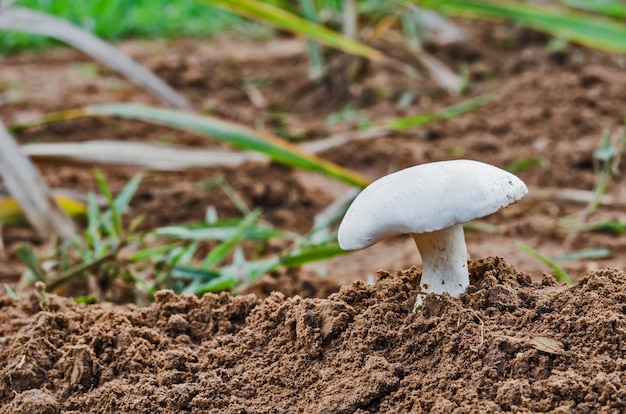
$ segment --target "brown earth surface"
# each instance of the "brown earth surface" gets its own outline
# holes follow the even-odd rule
[[[259,295],[180,297],[162,291],[148,308],[102,304],[82,306],[51,293],[45,300],[16,284],[21,301],[0,296],[0,413],[158,412],[293,413],[440,412],[622,412],[626,410],[624,349],[626,273],[626,243],[621,235],[609,232],[572,232],[563,219],[584,211],[599,175],[594,153],[607,133],[617,140],[623,135],[626,82],[624,57],[604,54],[569,45],[556,53],[548,50],[545,36],[503,26],[466,26],[474,46],[432,47],[433,53],[456,69],[465,64],[471,80],[469,95],[454,97],[443,93],[425,77],[410,78],[389,68],[369,65],[353,88],[309,84],[303,42],[279,38],[263,43],[223,37],[209,41],[127,42],[119,47],[155,71],[199,107],[219,117],[270,131],[285,130],[308,141],[353,129],[356,121],[329,125],[327,118],[350,102],[362,116],[374,121],[434,111],[490,91],[505,92],[502,99],[462,116],[423,127],[345,145],[320,155],[373,179],[405,166],[446,159],[470,158],[506,167],[525,159],[533,162],[517,173],[532,189],[525,200],[479,222],[497,231],[466,231],[470,256],[490,258],[471,262],[472,287],[460,300],[431,296],[415,314],[411,310],[419,275],[419,256],[410,238],[401,237],[353,254],[264,277],[249,290]],[[149,174],[143,182],[129,213],[146,215],[145,228],[203,219],[207,206],[215,206],[220,217],[237,216],[240,211],[220,189],[202,185],[219,178],[229,183],[250,207],[263,208],[263,218],[278,227],[302,234],[311,228],[313,216],[348,188],[324,177],[279,166],[250,163],[237,168]],[[0,57],[0,118],[7,124],[24,121],[45,113],[90,104],[124,101],[157,103],[116,75],[67,49]],[[136,122],[107,119],[85,119],[34,128],[16,135],[21,143],[113,139],[171,143],[181,147],[210,148],[221,146],[198,136]],[[548,267],[515,246],[517,240],[551,257],[586,248],[608,248],[610,256],[592,260],[584,257],[559,263],[577,282],[572,288],[556,284]],[[26,240],[45,248],[45,242],[25,226],[3,228],[4,258],[0,260],[0,281],[14,284],[22,269],[14,252]],[[625,222],[622,163],[617,163],[606,203],[577,223]],[[40,166],[50,185],[86,191],[95,189],[91,168],[50,164]],[[109,184],[117,191],[138,171],[132,168],[104,167]],[[255,105],[243,80],[255,82],[267,105]],[[408,107],[397,104],[407,90],[415,97]],[[271,108],[282,105],[286,110],[279,123]],[[582,202],[573,199],[570,190],[584,190]]]

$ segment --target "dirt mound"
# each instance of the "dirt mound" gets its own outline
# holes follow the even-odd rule
[[[254,295],[232,297],[227,294],[177,297],[169,291],[158,292],[155,303],[148,308],[79,306],[67,299],[51,295],[44,300],[35,295],[17,302],[5,296],[0,298],[2,337],[0,344],[1,381],[0,386],[0,411],[14,413],[155,413],[162,412],[233,413],[302,412],[313,413],[420,412],[439,413],[498,412],[620,412],[626,405],[624,344],[626,340],[626,273],[608,269],[589,274],[573,287],[558,286],[550,276],[534,284],[529,275],[516,270],[498,257],[470,262],[472,285],[460,300],[430,295],[416,313],[411,313],[420,272],[415,268],[395,274],[380,271],[373,287],[357,281],[325,299],[306,299],[275,293],[261,301]]]

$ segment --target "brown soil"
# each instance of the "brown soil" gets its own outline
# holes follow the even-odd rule
[[[550,276],[534,284],[530,275],[516,270],[499,257],[470,262],[472,289],[459,300],[430,294],[416,314],[411,311],[420,274],[416,268],[393,275],[381,271],[373,287],[357,281],[325,299],[308,299],[275,292],[262,301],[252,294],[234,297],[227,294],[177,297],[169,291],[159,291],[154,304],[148,308],[93,306],[79,307],[70,300],[50,295],[43,303],[36,294],[19,302],[0,297],[2,333],[0,399],[3,413],[173,413],[339,413],[396,412],[460,413],[499,412],[552,412],[559,413],[620,412],[626,409],[624,343],[626,339],[625,295],[626,274],[616,270],[597,271],[581,279],[575,287],[558,286]]]
[[[472,287],[460,300],[431,296],[417,313],[411,313],[420,260],[409,238],[397,238],[365,250],[293,271],[264,276],[245,296],[176,297],[167,292],[158,293],[156,303],[146,308],[101,304],[81,307],[64,298],[49,294],[46,300],[22,290],[20,302],[0,295],[0,412],[20,413],[139,412],[295,412],[326,413],[405,412],[461,413],[474,412],[621,412],[625,410],[623,353],[626,274],[614,269],[626,269],[626,243],[618,234],[593,232],[571,235],[561,219],[585,210],[585,203],[559,199],[557,189],[592,190],[599,174],[593,156],[605,132],[619,137],[623,130],[626,83],[624,59],[572,46],[551,54],[545,36],[500,26],[466,26],[476,46],[433,48],[432,52],[456,68],[466,63],[472,80],[470,96],[452,97],[442,93],[426,78],[410,79],[388,68],[370,65],[352,90],[308,85],[303,42],[280,38],[261,44],[230,37],[208,41],[128,42],[120,47],[158,73],[200,107],[224,119],[313,139],[352,129],[355,123],[327,124],[327,116],[350,103],[373,121],[433,111],[486,92],[508,90],[504,99],[452,120],[363,142],[351,143],[321,155],[371,178],[414,164],[453,158],[477,159],[503,167],[525,158],[537,161],[517,174],[532,188],[527,199],[482,222],[495,226],[498,232],[468,231],[466,237],[471,257],[493,257],[471,262]],[[274,165],[249,164],[236,169],[195,170],[177,173],[149,173],[132,205],[131,215],[144,214],[146,228],[202,219],[207,206],[215,205],[221,217],[236,216],[240,212],[219,188],[205,189],[210,181],[224,178],[251,207],[263,207],[263,218],[280,228],[304,234],[312,225],[312,217],[348,188],[326,178]],[[52,111],[111,101],[157,102],[105,69],[83,70],[91,62],[74,51],[62,49],[0,58],[0,117],[7,125]],[[20,143],[122,139],[164,142],[194,148],[220,146],[201,137],[130,121],[89,119],[31,129],[18,135]],[[583,248],[609,247],[611,256],[598,260],[580,259],[559,263],[578,281],[572,288],[555,284],[548,267],[514,246],[516,239],[552,257]],[[14,251],[25,240],[45,247],[45,242],[23,225],[3,229],[6,259],[0,261],[0,281],[14,283],[22,270]],[[42,164],[42,169],[51,186],[87,190],[95,188],[90,168]],[[587,218],[587,223],[625,220],[621,162],[608,192],[612,199]],[[111,187],[118,191],[138,170],[104,167]],[[255,81],[268,106],[254,106],[243,86],[243,80]],[[398,98],[408,90],[416,97],[408,107],[398,106]],[[280,122],[269,108],[289,102]],[[378,271],[377,282],[371,286],[363,283]],[[8,95],[19,97],[12,103],[3,102]]]

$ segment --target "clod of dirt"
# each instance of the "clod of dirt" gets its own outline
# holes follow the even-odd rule
[[[233,297],[228,294],[178,297],[168,291],[158,292],[155,303],[147,308],[74,305],[70,300],[50,295],[47,312],[39,311],[36,296],[17,302],[5,296],[0,297],[0,367],[0,412],[23,413],[159,413],[184,411],[193,413],[288,412],[333,413],[421,412],[428,413],[497,412],[566,412],[571,413],[620,412],[626,404],[626,273],[611,269],[591,273],[572,287],[558,285],[550,276],[534,284],[529,275],[513,268],[499,257],[470,261],[471,287],[458,301],[446,295],[429,295],[415,314],[411,310],[421,273],[415,268],[393,274],[381,271],[373,287],[357,281],[325,299],[307,299],[275,292],[262,301],[254,295]]]
[[[46,392],[36,389],[32,389],[23,392],[16,395],[12,402],[9,404],[4,412],[16,414],[57,414],[61,412],[61,406],[53,396]]]

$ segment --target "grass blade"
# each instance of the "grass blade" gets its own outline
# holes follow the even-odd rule
[[[92,116],[110,116],[138,120],[192,132],[224,142],[242,149],[256,151],[266,155],[276,161],[297,168],[327,175],[336,179],[361,188],[369,184],[368,180],[356,173],[313,155],[305,153],[296,146],[269,133],[255,131],[247,127],[210,117],[180,111],[157,108],[135,104],[110,104],[106,105],[90,106],[84,108],[49,114],[34,122],[27,125],[21,125],[16,128],[21,128],[53,122]]]
[[[407,117],[397,118],[388,121],[382,125],[394,130],[402,130],[431,123],[440,120],[448,120],[487,105],[499,99],[503,96],[503,92],[495,92],[481,95],[467,100],[443,109],[435,113],[425,113]]]
[[[250,229],[255,223],[261,212],[260,210],[256,210],[243,219],[232,236],[227,240],[221,243],[211,250],[211,251],[202,262],[201,268],[207,270],[211,269],[224,260],[230,254],[240,241],[244,238],[246,230]]]
[[[18,257],[27,267],[32,273],[36,280],[44,282],[46,281],[45,273],[41,266],[38,258],[36,254],[32,248],[29,244],[25,244],[16,249],[16,254]]]
[[[162,255],[179,246],[175,244],[168,244],[166,245],[159,246],[137,251],[133,253],[129,256],[127,260],[131,262],[141,261],[142,260],[151,258]]]
[[[102,224],[108,227],[114,236],[121,239],[122,233],[122,222],[120,212],[116,206],[115,200],[111,192],[101,171],[97,167],[94,171],[95,180],[100,190],[108,202],[111,222],[105,219]]]
[[[536,250],[520,242],[515,242],[515,246],[534,257],[538,259],[550,267],[555,273],[555,279],[560,282],[564,282],[571,285],[572,281],[568,274],[553,260],[545,256]]]
[[[561,256],[552,258],[555,261],[566,261],[589,260],[597,260],[607,258],[611,256],[611,252],[610,249],[603,247],[592,247],[574,251],[573,251]]]
[[[602,0],[598,1],[580,0],[561,0],[561,2],[573,8],[595,13],[617,18],[626,18],[626,4],[621,0]]]
[[[336,256],[347,254],[351,252],[342,250],[337,244],[331,244],[333,245],[311,246],[306,248],[298,252],[289,254],[280,258],[280,263],[287,267],[297,267],[307,263],[323,260],[326,260]]]
[[[143,174],[137,174],[126,184],[122,190],[115,199],[114,202],[115,209],[119,212],[123,212],[129,205],[132,198],[135,194],[141,181],[143,178]]]
[[[584,232],[586,231],[589,232],[606,232],[616,234],[620,234],[626,232],[626,223],[619,221],[614,220],[612,221],[605,221],[585,226],[580,230]]]
[[[102,245],[102,241],[99,229],[100,227],[100,213],[95,193],[89,193],[87,200],[88,205],[87,212],[87,227],[85,231],[85,240],[92,251],[99,251]]]
[[[224,241],[232,237],[237,231],[237,225],[223,225],[219,223],[215,225],[204,223],[200,225],[178,226],[168,226],[159,228],[155,230],[155,234],[161,236],[176,239],[184,240],[207,241],[211,240]],[[282,236],[282,232],[272,228],[253,227],[245,229],[242,238],[246,240],[250,240],[263,241],[268,239]],[[231,223],[228,219],[222,223]]]
[[[3,286],[5,290],[5,292],[9,297],[15,301],[20,301],[20,299],[18,295],[16,293],[11,286],[5,283]]]
[[[615,20],[572,11],[562,7],[557,7],[513,1],[465,0],[419,0],[420,7],[430,8],[448,15],[467,17],[505,19],[532,28],[546,32],[556,37],[573,41],[591,47],[613,52],[626,53],[626,25]],[[416,4],[418,0],[409,0]]]
[[[305,36],[316,41],[341,50],[348,53],[362,56],[372,60],[381,61],[385,59],[384,55],[380,52],[355,40],[349,38],[320,25],[313,23],[287,11],[266,3],[260,1],[250,0],[197,0],[211,5],[223,8],[245,17],[258,21],[267,23],[273,26],[296,34]]]

